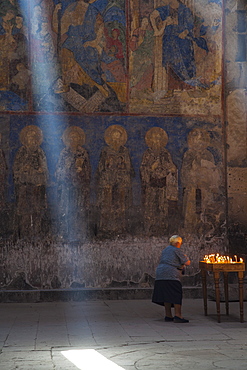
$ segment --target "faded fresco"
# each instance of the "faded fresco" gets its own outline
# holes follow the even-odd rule
[[[40,116],[38,122],[34,115],[22,119],[12,116],[10,126],[8,160],[2,154],[3,183],[1,188],[2,203],[11,218],[6,235],[12,235],[17,239],[47,237],[61,241],[103,240],[117,237],[138,236],[164,236],[174,232],[189,235],[223,235],[225,216],[225,189],[223,171],[223,157],[220,119],[206,121],[202,119],[162,117],[145,119],[141,117],[76,117],[61,121],[59,116]]]
[[[88,153],[83,146],[86,140],[84,131],[80,127],[74,126],[70,126],[64,132],[62,138],[65,148],[61,151],[57,165],[55,175],[57,186],[58,223],[58,227],[57,231],[60,238],[65,239],[77,237],[75,238],[83,238],[87,230],[89,203],[91,169],[89,157]]]
[[[145,134],[145,139],[148,149],[144,152],[140,168],[140,172],[142,184],[142,202],[144,214],[144,232],[150,235],[160,235],[161,231],[168,233],[169,216],[168,212],[169,208],[176,208],[178,200],[178,182],[177,169],[169,152],[165,148],[168,141],[168,137],[165,131],[159,127],[153,127]]]
[[[13,164],[13,175],[15,187],[16,206],[14,223],[15,237],[19,238],[30,237],[42,237],[43,228],[42,227],[42,221],[44,220],[47,207],[46,189],[48,182],[48,172],[46,156],[43,150],[40,146],[43,140],[43,134],[40,128],[35,125],[29,125],[24,127],[20,133],[20,141],[22,145],[17,152]]]
[[[134,170],[131,161],[129,150],[125,146],[127,139],[127,132],[121,125],[112,125],[105,130],[104,138],[107,146],[103,148],[100,157],[96,175],[97,187],[97,203],[99,215],[99,232],[108,235],[122,233],[126,232],[128,220],[127,215],[132,203],[132,187],[131,181],[134,176]]]
[[[26,1],[2,0],[0,10],[0,111],[38,111],[61,112],[100,113],[186,114],[215,115],[221,114],[222,38],[222,13],[221,2],[217,0],[143,0],[126,2],[122,0],[44,0]]]
[[[28,109],[28,103],[30,99],[30,91],[31,75],[30,66],[28,60],[28,52],[27,48],[28,34],[27,28],[24,23],[24,18],[16,1],[2,0],[0,6],[0,111],[22,111]]]
[[[120,112],[124,110],[124,104],[121,102],[126,100],[124,93],[126,89],[125,48],[126,44],[125,39],[126,26],[124,2],[120,1],[113,2],[104,0],[98,1],[66,1],[62,2],[54,1],[56,5],[53,12],[52,25],[52,29],[55,31],[58,42],[58,60],[61,67],[61,77],[56,82],[54,86],[54,92],[58,95],[57,99],[67,105],[67,109],[83,112]]]
[[[222,35],[222,11],[220,1],[190,0],[164,0],[148,1],[140,0],[138,7],[131,1],[132,19],[131,25],[130,60],[130,112],[140,112],[140,104],[142,112],[148,113],[205,114],[220,114],[221,75]]]
[[[193,279],[187,286],[198,286],[198,262],[205,254],[219,252],[246,257],[246,92],[247,80],[246,25],[247,9],[245,0],[87,0],[0,0],[0,239],[2,258],[0,265],[0,286],[14,289],[76,287],[151,286],[149,278],[154,276],[155,263],[170,235],[179,234],[183,236],[185,249],[193,262],[188,271]]]
[[[221,207],[224,191],[222,180],[222,170],[216,165],[213,153],[208,148],[210,145],[210,136],[207,130],[196,128],[189,132],[188,137],[188,148],[183,157],[181,172],[181,178],[183,190],[183,211],[184,227],[187,231],[192,232],[196,230],[201,233],[205,228],[217,230],[221,224],[224,218],[224,211]]]

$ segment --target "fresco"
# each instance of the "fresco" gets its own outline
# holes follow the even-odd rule
[[[62,121],[59,115],[29,116],[10,117],[8,156],[1,166],[9,173],[1,187],[8,189],[2,202],[12,218],[8,235],[13,235],[17,238],[32,238],[48,236],[60,240],[101,240],[129,236],[163,236],[172,233],[207,235],[221,235],[225,220],[225,192],[223,172],[221,129],[220,119],[207,120],[181,117],[100,117],[70,117]]]
[[[222,15],[221,5],[215,1],[192,1],[168,0],[146,1],[142,0],[138,9],[132,9],[131,37],[130,85],[130,111],[139,112],[141,103],[143,112],[149,113],[153,112],[161,114],[167,113],[188,114],[216,114],[220,112],[221,70],[221,59]],[[138,58],[138,54],[144,57]]]
[[[168,137],[165,131],[159,127],[153,127],[145,134],[145,139],[148,149],[144,152],[140,168],[140,173],[142,184],[142,202],[144,214],[144,229],[147,234],[156,234],[163,230],[164,232],[168,232],[168,211],[169,207],[177,208],[178,196],[178,179],[177,168],[173,162],[170,154],[166,148]]]
[[[14,223],[15,237],[20,238],[33,236],[36,237],[41,237],[42,229],[42,221],[47,205],[46,189],[48,182],[48,172],[46,156],[43,150],[40,146],[43,140],[43,134],[40,128],[35,125],[29,125],[24,127],[20,133],[20,141],[22,145],[16,154],[13,165],[13,177],[15,186],[16,206],[15,219]]]
[[[200,231],[205,225],[206,222],[208,227],[217,226],[220,218],[224,217],[222,213],[217,212],[221,200],[220,198],[220,194],[223,190],[222,177],[222,172],[215,162],[214,155],[209,151],[210,139],[209,132],[201,128],[195,128],[189,132],[187,142],[188,140],[188,149],[183,156],[181,172],[181,178],[183,189],[183,212],[184,226],[186,230],[191,232],[196,229]]]
[[[132,179],[134,176],[134,172],[128,148],[124,146],[128,138],[126,130],[120,125],[111,125],[106,130],[104,134],[104,138],[107,145],[103,148],[101,152],[96,175],[97,189],[97,205],[100,219],[99,224],[99,232],[110,234],[112,233],[116,234],[126,232],[127,228],[127,213],[132,204]]]
[[[180,233],[183,237],[188,254],[193,256],[194,265],[190,267],[191,274],[198,272],[198,261],[204,254],[216,252],[246,255],[246,207],[243,201],[246,190],[246,103],[245,0],[183,0],[179,1],[159,0],[97,0],[0,0],[0,233],[3,255],[1,280],[6,287],[19,271],[32,286],[50,287],[71,286],[76,282],[89,286],[105,286],[123,281],[138,282],[144,272],[153,275],[153,263],[170,234]],[[108,134],[116,126],[115,143]],[[225,78],[221,81],[223,55]],[[224,29],[222,33],[222,12],[224,12]],[[87,277],[78,279],[79,271]],[[25,140],[21,134],[30,132]],[[190,286],[199,284],[196,278]],[[222,50],[222,35],[224,42],[224,56]]]
[[[24,19],[17,2],[12,0],[10,1],[2,0],[0,7],[0,111],[20,111],[27,110],[30,97],[30,87],[31,75],[30,66],[28,61],[27,40],[28,42],[27,28],[24,23]]]
[[[55,175],[57,187],[58,222],[58,228],[57,230],[61,238],[66,238],[72,235],[78,237],[83,237],[84,230],[87,230],[87,222],[89,207],[89,199],[90,187],[91,169],[89,157],[88,153],[83,146],[86,140],[84,131],[80,127],[74,126],[70,126],[64,132],[62,138],[65,148],[61,151],[57,165]]]
[[[171,114],[219,115],[221,111],[222,4],[216,0],[143,0],[136,1],[110,0],[40,0],[30,1],[2,0],[0,10],[0,111],[38,111],[92,113],[108,113]]]

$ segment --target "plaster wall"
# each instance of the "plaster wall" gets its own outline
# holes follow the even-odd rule
[[[34,8],[31,2],[27,13],[37,17],[37,31],[23,18],[27,33],[16,31],[8,34],[10,40],[19,47],[1,59],[0,124],[1,141],[0,248],[1,258],[0,283],[1,289],[49,289],[79,287],[108,287],[121,286],[152,287],[156,267],[162,250],[171,234],[180,234],[184,240],[183,248],[193,262],[186,270],[186,283],[193,286],[200,283],[198,264],[205,254],[216,253],[246,256],[247,173],[246,168],[247,55],[242,40],[247,44],[246,25],[246,4],[241,1],[202,0],[185,4],[193,16],[189,22],[194,32],[193,53],[189,65],[195,64],[194,76],[189,82],[181,75],[180,80],[162,66],[162,36],[154,36],[151,24],[145,29],[141,29],[143,18],[150,19],[156,6],[153,1],[126,2],[126,7],[118,3],[119,21],[106,22],[104,12],[97,18],[111,34],[114,29],[119,31],[117,40],[109,39],[103,49],[109,53],[121,44],[124,58],[119,54],[106,63],[102,58],[100,77],[107,80],[95,80],[89,69],[85,75],[85,60],[80,62],[73,45],[68,60],[60,59],[61,68],[58,74],[55,66],[65,49],[57,32],[56,19],[57,2],[42,0]],[[39,137],[38,154],[28,156],[27,135],[33,129]],[[63,4],[61,25],[65,27],[74,6],[86,6],[82,0],[75,4]],[[72,130],[79,141],[79,153],[70,156],[67,135]],[[0,37],[2,50],[8,51],[7,37],[4,28]],[[115,148],[112,137],[115,128],[119,136],[121,150]],[[10,8],[9,2],[4,0],[1,12],[4,17]],[[138,49],[134,41],[138,37],[143,37],[142,48]],[[23,45],[24,35],[32,49],[26,49]],[[41,27],[44,23],[50,25],[48,34]],[[82,158],[90,163],[90,167],[80,165]],[[38,50],[38,46],[43,36],[47,37]],[[17,63],[26,67],[18,72]],[[65,173],[67,180],[59,183]],[[20,182],[24,175],[29,181]],[[47,164],[40,165],[41,157]],[[114,13],[108,12],[108,21]]]

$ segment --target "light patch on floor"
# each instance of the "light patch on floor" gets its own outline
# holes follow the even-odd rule
[[[123,370],[125,369],[121,367],[106,358],[93,349],[86,349],[82,350],[74,350],[62,351],[61,353],[80,370]]]

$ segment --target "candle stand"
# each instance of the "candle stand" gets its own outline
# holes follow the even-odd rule
[[[242,323],[244,322],[243,305],[243,282],[245,267],[245,262],[225,263],[211,263],[203,261],[199,261],[199,268],[201,269],[202,279],[203,296],[204,304],[204,313],[207,317],[207,280],[206,282],[207,271],[213,272],[215,286],[216,304],[218,322],[220,323],[220,299],[219,282],[220,272],[223,272],[224,276],[224,285],[225,301],[226,315],[229,315],[229,307],[228,284],[228,272],[237,272],[238,274],[239,295],[240,317],[240,322]]]

